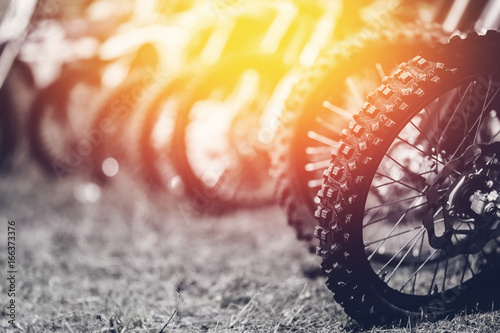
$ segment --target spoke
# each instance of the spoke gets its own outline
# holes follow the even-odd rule
[[[441,151],[440,146],[439,139],[443,133],[441,130],[441,124],[442,116],[447,120],[446,114],[443,115],[443,111],[449,110],[451,104],[455,97],[458,93],[458,89],[453,89],[450,93],[446,94],[446,98],[442,98],[443,96],[438,97],[434,106],[430,113],[433,114],[436,109],[437,113],[437,125],[435,128],[434,133],[437,143],[438,151]],[[435,118],[430,116],[429,116],[429,119]]]
[[[421,257],[423,246],[424,241],[425,237],[421,237],[420,247],[419,248],[418,257],[417,266],[419,265],[421,261]],[[415,294],[415,290],[417,278],[417,276],[416,274],[413,280],[412,289],[411,294],[413,295]]]
[[[423,133],[421,129],[415,124],[414,123],[413,121],[410,121],[410,123],[424,138],[430,143],[434,145],[434,144],[437,145],[437,142],[433,142],[427,135]]]
[[[316,118],[316,123],[321,126],[327,130],[332,133],[341,133],[339,132],[343,129],[341,128],[335,127],[331,122],[327,121],[319,116],[317,117]]]
[[[391,177],[377,172],[376,175],[378,175],[389,179],[395,183],[397,183],[403,186],[415,191],[419,193],[423,193],[423,191],[413,187],[409,185],[398,180],[394,179]]]
[[[310,155],[314,155],[321,154],[329,155],[332,149],[330,146],[317,146],[313,147],[307,147],[306,150],[306,154]]]
[[[495,93],[494,96],[493,96],[485,107],[483,107],[483,111],[489,108],[489,106],[498,93],[500,89],[500,88],[498,88]],[[500,129],[490,141],[491,144],[496,137],[497,137],[500,132]]]
[[[422,269],[432,258],[440,249],[435,249],[423,263],[417,269],[412,275],[403,285],[399,290],[401,292],[408,283],[419,273]]]
[[[312,189],[321,187],[324,181],[323,179],[315,179],[317,180],[312,180],[308,181],[308,187]]]
[[[435,281],[436,276],[437,274],[441,259],[441,255],[438,259],[435,270],[434,271],[433,277],[430,285],[428,295],[431,295]]]
[[[391,229],[389,233],[388,232],[387,237],[389,237],[395,229],[404,219],[410,210],[416,203],[418,199],[415,199],[410,206],[410,207],[399,219]],[[375,250],[368,258],[368,260],[372,260],[371,259],[374,255],[380,248],[385,242],[385,240],[381,242]]]
[[[309,131],[307,134],[309,138],[331,147],[336,147],[338,144],[338,142],[329,138],[326,137],[313,131]]]
[[[428,107],[423,108],[423,110],[426,116],[428,122],[431,118],[433,118],[430,114],[428,109],[430,105],[431,103],[432,105],[432,101],[429,105],[426,106]],[[439,111],[438,113],[438,120],[439,118]],[[439,99],[438,97],[437,101]],[[438,124],[439,126],[439,121]]]
[[[381,80],[383,80],[387,75],[385,74],[384,70],[381,65],[380,63],[376,63],[375,66],[379,75]]]
[[[468,267],[473,277],[475,276],[475,274],[469,266],[469,258],[470,254],[462,254],[463,258],[464,258],[465,262],[464,270],[463,270],[460,282],[460,287],[462,286],[465,275],[466,273]],[[458,230],[454,230],[453,236],[457,242],[458,244],[459,242],[459,240],[457,236],[456,235]],[[461,227],[464,223],[465,222],[461,222],[457,228],[457,229]],[[470,229],[471,229],[470,225],[468,224],[467,224]]]
[[[491,163],[495,160],[496,156],[496,154],[494,153],[490,160],[485,164],[487,165],[491,165]]]
[[[373,187],[375,189],[381,188],[382,187],[391,185],[403,180],[403,178],[398,179],[400,180],[394,181],[393,181],[381,184]],[[435,171],[431,170],[429,171],[428,171],[420,173],[413,173],[415,177],[423,176],[427,174],[432,173]]]
[[[415,174],[405,166],[404,166],[399,162],[393,158],[393,157],[386,153],[385,156],[387,157],[400,167],[401,169],[409,173]]]
[[[455,158],[456,155],[460,149],[463,145],[465,141],[469,136],[469,135],[472,130],[476,125],[476,123],[479,128],[480,126],[480,121],[482,118],[483,117],[479,117],[474,123],[471,128],[472,129],[468,131],[459,145],[453,154],[451,158],[451,159]],[[486,106],[485,109],[487,109],[500,90],[500,88],[498,88],[495,92],[495,93],[490,100]]]
[[[466,133],[464,133],[464,136],[462,140],[455,150],[450,158],[450,160],[456,159],[455,158],[455,157],[460,150],[460,148],[462,148],[466,140],[468,139],[471,132],[473,128],[477,125],[479,128],[479,122],[481,118],[478,118],[473,124],[470,130]]]
[[[435,135],[437,143],[436,146],[437,152],[439,155],[437,156],[441,156],[441,147],[439,141],[440,141],[437,135],[437,133],[433,134]],[[435,163],[435,172],[438,176],[439,172],[439,163]],[[438,112],[438,124],[436,128],[436,131],[440,126],[440,112]],[[442,157],[443,161],[445,159],[443,155]],[[443,168],[444,170],[444,167]]]
[[[454,119],[455,116],[458,111],[458,110],[463,102],[463,100],[466,94],[469,90],[471,86],[472,82],[470,82],[464,95],[460,96],[460,92],[459,91],[460,100],[453,112],[453,114],[447,119]],[[451,123],[451,121],[449,121],[441,132],[442,134],[447,133],[446,132]],[[441,135],[441,136],[438,142],[438,145],[441,145],[442,142],[440,141],[443,139],[443,135]]]
[[[435,224],[439,223],[444,222],[444,218],[440,218],[442,219],[435,220],[434,223]]]
[[[413,242],[409,249],[407,250],[405,254],[402,258],[398,263],[391,273],[389,277],[387,278],[386,283],[388,283],[394,275],[408,255],[412,250],[413,249],[420,238],[421,236],[422,238],[426,231],[427,230],[423,227],[422,226],[422,230],[418,235],[414,236],[417,237]]]
[[[364,246],[367,247],[374,244],[402,235],[408,233],[418,230],[421,230],[425,228],[422,226],[418,226],[411,229],[395,234],[391,235],[391,236],[380,239],[366,243],[364,243]],[[405,246],[407,245],[406,243]]]
[[[462,108],[462,112],[464,121],[464,137],[468,137],[470,141],[470,137],[467,135],[465,135],[465,133],[469,134],[474,126],[470,129],[468,129],[467,114],[470,114],[470,105],[471,95],[472,95],[469,91],[468,97],[468,101],[466,105],[467,106],[467,110],[464,109],[466,108]],[[473,88],[469,89],[472,91],[475,86],[477,85],[477,81],[475,80],[471,83],[473,84]]]
[[[490,75],[489,80],[486,95],[486,97],[485,97],[481,111],[481,119],[483,115],[483,114],[485,110],[486,102],[487,101],[489,92],[491,87],[492,82],[492,78]],[[480,126],[478,126],[474,137],[474,141],[472,142],[477,142],[477,138],[479,133]]]
[[[434,214],[433,217],[434,218],[443,211],[443,207],[441,206],[439,206],[439,207]]]
[[[362,106],[364,102],[364,98],[363,97],[359,91],[356,84],[354,82],[351,77],[347,77],[346,82],[352,94],[355,98],[360,108]]]
[[[422,155],[427,156],[437,162],[443,164],[441,165],[445,165],[445,163],[437,159],[433,156],[426,153],[421,149],[405,140],[399,136],[397,136],[397,139],[401,141],[414,148],[415,150],[419,151]]]
[[[346,110],[332,104],[328,101],[325,100],[322,105],[327,109],[333,112],[338,115],[350,120],[352,119],[352,113]]]
[[[330,159],[328,159],[326,160],[320,161],[312,163],[309,163],[305,165],[305,170],[309,172],[313,171],[322,170],[328,168],[328,167],[330,163]]]
[[[488,109],[490,105],[493,101],[500,90],[500,88],[497,88],[497,89],[494,94],[491,98],[490,100],[484,108],[484,109]]]
[[[423,194],[419,194],[421,195],[406,198],[391,202],[378,205],[365,209],[365,213],[374,209],[380,208],[399,203],[414,199],[418,198],[423,196]]]
[[[373,224],[375,224],[390,218],[390,216],[387,216],[373,221],[371,221],[363,225],[363,229],[364,228]],[[413,207],[405,211],[400,211],[394,214],[396,215],[404,212],[408,212],[419,208],[427,204],[427,202],[424,203]]]
[[[490,141],[489,144],[493,143],[496,137],[500,134],[500,130],[498,131],[497,132]]]

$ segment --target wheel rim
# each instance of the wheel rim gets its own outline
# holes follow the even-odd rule
[[[482,228],[487,231],[480,234],[476,232],[477,237],[483,237],[488,231],[494,234],[477,246],[464,251],[463,238],[471,237],[469,232],[457,231],[478,227],[480,216],[458,212],[458,217],[450,222],[451,200],[458,200],[459,194],[468,195],[484,189],[468,180],[459,183],[467,168],[466,163],[459,163],[466,152],[476,145],[489,145],[500,140],[500,124],[496,111],[500,103],[499,85],[490,78],[486,82],[478,77],[464,82],[435,99],[413,117],[397,135],[375,172],[365,205],[363,225],[363,237],[366,256],[374,272],[384,284],[401,293],[409,295],[431,296],[462,288],[494,260],[498,258],[499,243],[498,230],[498,219]],[[453,252],[450,246],[439,246],[428,237],[431,231],[441,236],[447,230],[463,250]],[[490,168],[498,172],[498,160],[495,152],[488,154]],[[480,99],[476,92],[481,83],[486,92]],[[386,259],[381,262],[379,257],[375,260],[378,254],[383,254]],[[446,169],[446,165],[452,165],[454,170]],[[442,193],[440,197],[436,199],[436,193]],[[395,222],[389,225],[388,220]],[[448,196],[442,195],[448,191]]]

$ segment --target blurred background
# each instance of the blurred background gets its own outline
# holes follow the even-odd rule
[[[68,320],[70,328],[97,323],[103,327],[125,327],[120,318],[132,316],[149,329],[167,321],[176,300],[175,286],[182,280],[195,291],[185,301],[200,311],[211,329],[220,321],[242,326],[266,315],[253,298],[264,285],[271,290],[264,276],[276,268],[273,280],[290,282],[296,299],[286,298],[287,288],[278,291],[279,311],[292,310],[281,318],[292,327],[293,318],[301,318],[296,325],[304,326],[310,313],[323,313],[316,321],[326,330],[333,329],[338,321],[315,307],[313,299],[304,312],[296,306],[295,299],[309,300],[312,295],[328,299],[315,284],[302,288],[312,276],[317,279],[316,262],[286,227],[287,220],[311,249],[317,191],[321,188],[323,171],[328,167],[330,153],[354,113],[364,104],[365,96],[379,86],[383,78],[422,49],[453,35],[499,28],[500,1],[432,0],[257,0],[0,0],[0,219],[23,220],[21,250],[26,269],[25,287],[32,286],[22,297],[28,310],[36,307],[27,300],[33,298],[50,305],[36,319],[25,317],[20,330],[39,329],[52,322],[56,331],[67,329],[54,311],[65,296],[55,289],[65,286],[85,298],[81,303],[69,302],[68,308],[80,314]],[[125,288],[144,268],[153,284],[163,280],[167,291],[158,291],[163,300],[157,300],[152,293],[132,292],[139,300],[126,307],[120,293],[116,304],[101,303],[113,292],[113,275]],[[192,312],[174,326],[178,329],[200,328]],[[160,302],[162,315],[135,312],[133,304],[144,304],[151,308]],[[202,312],[213,303],[223,308],[221,318],[210,319],[213,313]],[[53,283],[48,296],[34,285],[44,279]],[[257,256],[239,263],[228,261],[232,253]],[[294,221],[302,209],[308,221],[303,231]],[[76,287],[79,273],[94,287]],[[374,63],[371,51],[384,47],[386,52]],[[248,278],[256,283],[250,287],[243,282],[254,267],[261,267]],[[97,312],[107,319],[105,325],[94,319]],[[287,195],[295,191],[293,213]],[[287,216],[275,207],[278,201],[288,212]],[[277,304],[266,298],[259,299],[273,308]],[[208,277],[207,284],[200,283],[194,276]],[[191,241],[195,254],[184,253]],[[40,273],[44,263],[52,267],[45,273]],[[329,312],[343,318],[338,307]],[[208,291],[211,283],[218,285],[213,294]],[[98,261],[99,249],[103,249],[104,259]],[[138,261],[126,262],[138,252]],[[201,296],[204,306],[194,306]],[[300,276],[298,280],[291,278],[292,272]],[[221,273],[229,277],[219,281]]]
[[[307,1],[297,0],[247,1],[227,0],[69,1],[63,0],[27,1],[4,1],[2,5],[2,50],[0,68],[2,108],[0,154],[2,177],[10,177],[21,165],[34,164],[50,179],[62,181],[73,176],[95,189],[118,182],[122,173],[130,176],[148,193],[167,193],[177,200],[186,200],[196,211],[222,211],[238,207],[260,206],[274,202],[274,184],[270,157],[279,145],[275,138],[286,115],[286,101],[293,97],[292,87],[314,66],[328,58],[325,54],[344,50],[344,57],[352,57],[352,47],[363,51],[364,44],[382,31],[395,31],[394,24],[413,24],[423,35],[461,33],[495,27],[497,6],[495,1],[347,1],[333,0]],[[376,88],[380,81],[365,76],[356,82],[353,78],[343,106],[344,115],[353,113],[372,86]],[[346,121],[336,119],[329,133],[316,135],[316,143],[335,141]],[[438,24],[425,31],[422,22]],[[379,73],[390,74],[391,68],[379,69]]]

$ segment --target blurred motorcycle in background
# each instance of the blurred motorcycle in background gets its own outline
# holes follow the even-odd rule
[[[218,51],[222,57],[217,63],[204,69],[186,85],[187,91],[175,101],[169,100],[164,101],[174,114],[171,124],[171,139],[162,141],[171,144],[160,148],[168,152],[167,157],[174,167],[177,177],[165,179],[161,177],[161,166],[166,163],[149,158],[155,168],[151,173],[162,183],[166,183],[186,197],[195,209],[202,211],[222,211],[238,207],[256,207],[273,202],[274,186],[269,173],[270,162],[268,154],[272,137],[264,138],[263,133],[269,127],[274,126],[277,116],[275,107],[293,81],[294,73],[299,64],[311,63],[332,34],[335,14],[338,9],[331,1],[312,3],[301,1],[266,1],[239,6],[231,15],[232,25],[241,29],[235,29],[225,43],[223,51]],[[154,110],[159,106],[156,100],[149,112],[159,117],[161,113]],[[152,149],[147,148],[149,156],[162,157]],[[242,36],[253,36],[251,41]],[[143,135],[147,135],[149,128],[144,130]]]
[[[0,109],[0,171],[4,172],[11,169],[17,145],[22,140],[24,132],[19,124],[20,111],[23,107],[23,100],[29,100],[26,95],[34,88],[34,82],[30,68],[19,58],[19,52],[22,46],[24,39],[30,28],[31,19],[34,13],[37,2],[32,0],[24,0],[20,1],[3,1],[0,8]]]

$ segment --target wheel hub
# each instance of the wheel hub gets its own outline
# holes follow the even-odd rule
[[[462,254],[473,254],[481,250],[490,240],[500,236],[500,164],[498,156],[500,156],[500,142],[487,145],[472,145],[458,158],[448,163],[439,175],[427,194],[428,204],[428,210],[423,222],[428,232],[430,245],[435,248],[445,250],[449,256],[456,256]]]

